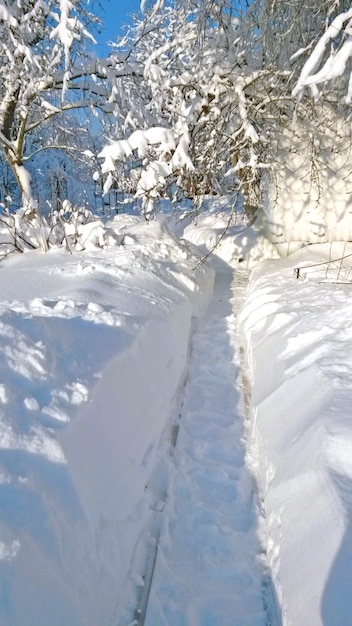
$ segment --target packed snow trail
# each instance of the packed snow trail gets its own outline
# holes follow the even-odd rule
[[[245,464],[245,419],[241,392],[239,357],[236,351],[236,318],[234,313],[233,274],[230,269],[218,271],[213,299],[205,317],[198,320],[192,342],[187,383],[184,392],[170,483],[165,506],[162,511],[156,555],[150,562],[151,569],[148,596],[137,620],[147,626],[261,626],[274,623],[268,615],[261,549],[258,538],[258,523],[255,504],[255,484]]]

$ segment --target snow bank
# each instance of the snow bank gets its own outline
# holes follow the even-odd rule
[[[97,250],[73,255],[60,251],[27,253],[9,258],[1,267],[0,335],[1,339],[0,384],[0,574],[1,584],[0,623],[4,626],[36,626],[43,623],[52,626],[103,626],[116,620],[129,589],[129,571],[138,540],[148,522],[153,495],[147,485],[157,458],[159,440],[172,412],[175,395],[184,374],[192,315],[200,313],[209,299],[213,285],[213,271],[201,265],[194,271],[199,259],[192,245],[177,241],[160,223],[147,224],[138,218],[119,216],[109,224],[122,244],[109,251]]]
[[[211,254],[221,260],[235,268],[240,262],[247,267],[252,267],[263,259],[280,257],[276,247],[270,242],[265,233],[265,227],[261,215],[252,226],[248,226],[242,215],[235,212],[213,210],[201,212],[196,221],[185,228],[183,236],[187,240],[197,245],[204,255]]]
[[[316,265],[352,252],[340,244],[323,245],[306,248],[286,259],[265,262],[254,269],[251,276],[248,298],[239,318],[246,341],[251,392],[250,406],[252,437],[252,464],[260,484],[268,526],[268,537],[262,539],[268,545],[268,559],[283,613],[284,625],[335,626],[352,624],[350,605],[352,542],[352,437],[351,406],[352,338],[350,285],[328,282],[344,279],[350,272],[349,260]],[[300,267],[300,278],[296,279],[295,267]]]

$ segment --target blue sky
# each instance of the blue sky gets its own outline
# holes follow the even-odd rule
[[[121,35],[122,31],[122,26],[130,21],[129,16],[133,13],[138,13],[140,5],[140,0],[99,0],[103,11],[99,11],[99,15],[103,21],[102,32],[98,38],[99,48],[99,53],[105,52],[103,44],[104,44],[109,40],[115,41],[117,35]],[[233,0],[233,6],[239,6],[244,5],[244,0]],[[94,1],[92,5],[94,8]]]
[[[115,40],[116,36],[122,33],[121,29],[123,25],[129,22],[129,15],[132,13],[137,13],[140,5],[140,0],[101,0],[102,12],[99,11],[99,15],[103,20],[102,34],[99,37],[99,45],[109,40]]]

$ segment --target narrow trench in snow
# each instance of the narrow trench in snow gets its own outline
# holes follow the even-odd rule
[[[247,453],[249,448],[257,443],[250,441],[251,423],[253,417],[251,414],[251,387],[245,340],[237,326],[237,349],[239,353],[240,381],[242,389],[243,407],[244,413],[248,423],[246,439]],[[266,626],[282,626],[282,616],[281,611],[269,569],[263,572],[262,580],[263,600],[266,616]],[[235,272],[234,287],[234,309],[237,315],[244,302],[245,298],[248,281],[248,272],[243,270]],[[261,508],[261,515],[264,519],[265,526],[265,512],[259,503],[262,499],[255,476],[256,472],[252,467],[252,474],[254,478],[256,486],[255,496],[258,503],[258,509]],[[263,550],[266,552],[266,546],[262,545]]]
[[[246,466],[245,407],[250,402],[249,387],[243,383],[235,317],[244,291],[245,275],[240,271],[235,297],[232,271],[228,268],[218,271],[213,298],[206,315],[197,322],[192,342],[187,381],[185,385],[179,423],[169,424],[168,439],[173,452],[169,456],[168,484],[161,489],[156,478],[154,490],[159,490],[155,512],[150,528],[150,544],[142,588],[132,623],[139,626],[181,626],[210,624],[214,626],[277,626],[281,623],[270,578],[265,572],[261,545],[257,535],[256,488],[254,480]]]

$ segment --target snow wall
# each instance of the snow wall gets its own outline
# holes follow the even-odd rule
[[[351,327],[348,321],[351,315],[350,285],[345,296],[344,287],[323,286],[315,281],[298,282],[293,271],[298,261],[303,264],[321,261],[325,250],[320,246],[308,246],[304,252],[290,262],[286,259],[264,262],[251,272],[248,296],[239,317],[248,363],[250,426],[250,462],[258,480],[267,522],[267,536],[262,539],[268,550],[268,563],[281,609],[283,626],[351,626],[352,550],[352,533],[351,529],[352,475],[351,451],[352,433],[350,414],[351,399],[350,364]],[[326,259],[330,253],[330,244],[325,244]]]
[[[185,371],[189,336],[193,311],[189,300],[185,299],[177,303],[166,319],[149,319],[128,350],[111,361],[94,390],[88,407],[66,434],[63,445],[75,489],[79,496],[87,525],[85,541],[75,533],[70,550],[77,553],[70,566],[72,582],[80,581],[80,588],[76,590],[78,602],[83,612],[82,625],[110,624],[115,610],[117,616],[127,599],[128,587],[125,582],[133,563],[133,554],[140,535],[148,524],[153,495],[147,487],[156,462],[158,445],[163,431],[175,408],[175,396]]]
[[[73,256],[61,253],[20,255],[1,267],[4,299],[12,300],[11,307],[0,311],[7,321],[6,329],[2,322],[4,357],[0,363],[2,379],[1,411],[12,412],[13,430],[1,426],[0,488],[0,577],[1,581],[0,626],[105,626],[120,623],[122,614],[133,615],[136,587],[143,571],[143,563],[138,562],[138,541],[148,529],[154,503],[153,488],[148,484],[159,459],[158,452],[164,429],[175,416],[178,391],[185,375],[192,318],[202,313],[212,295],[214,272],[204,266],[194,269],[200,259],[195,249],[174,239],[163,226],[137,221],[128,227],[123,223],[124,244],[114,251]],[[14,304],[14,295],[24,299]]]

